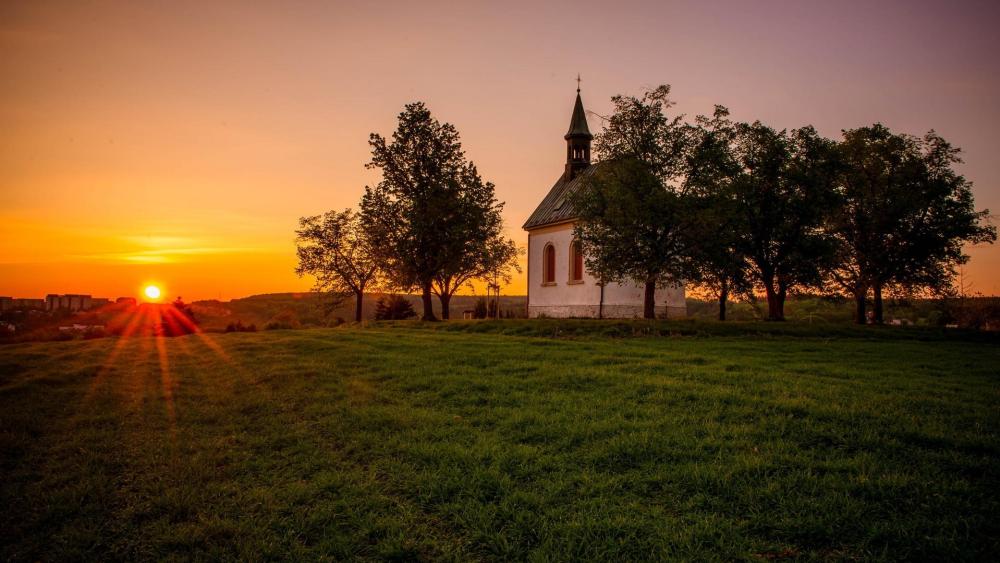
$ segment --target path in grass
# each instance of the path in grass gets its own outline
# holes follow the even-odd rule
[[[190,558],[578,559],[913,558],[951,560],[983,558],[998,551],[1000,500],[1000,347],[983,343],[811,338],[701,338],[559,339],[397,328],[323,330],[0,346],[0,507],[0,556],[17,560]]]

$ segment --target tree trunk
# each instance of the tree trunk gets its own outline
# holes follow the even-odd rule
[[[768,316],[767,320],[772,321],[785,321],[783,309],[785,295],[785,291],[783,288],[776,292],[773,287],[773,283],[765,283],[766,296],[768,307]]]
[[[356,295],[355,322],[361,322],[363,318],[363,298],[364,294],[363,290],[355,291]]]
[[[785,320],[784,311],[784,305],[786,300],[787,294],[787,287],[782,286],[779,281],[778,302],[778,311],[780,316],[780,320],[783,321]]]
[[[600,296],[598,316],[599,319],[603,319],[604,294],[605,287],[605,283],[601,281],[600,286]]]
[[[643,314],[645,319],[655,319],[655,295],[656,285],[655,281],[646,281],[645,285],[644,306]]]
[[[873,302],[874,316],[875,324],[884,324],[882,291],[882,284],[880,281],[876,281],[874,285],[874,298]]]
[[[729,290],[728,283],[727,281],[723,281],[720,287],[719,298],[719,315],[718,317],[719,321],[726,321],[726,309]]]
[[[450,317],[450,303],[451,295],[447,293],[442,292],[439,298],[441,304],[442,312],[442,319],[447,321]]]
[[[855,288],[854,295],[856,303],[855,323],[863,325],[867,323],[867,305],[866,298],[867,288]]]
[[[422,287],[422,293],[423,315],[421,320],[426,321],[435,321],[439,320],[435,316],[433,310],[433,305],[431,289],[431,282],[425,282]]]

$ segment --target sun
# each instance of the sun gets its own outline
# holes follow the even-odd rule
[[[159,299],[161,295],[161,289],[155,285],[149,285],[144,288],[143,293],[148,299],[155,300]]]

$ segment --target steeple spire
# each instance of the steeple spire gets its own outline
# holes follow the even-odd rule
[[[590,132],[580,93],[580,78],[579,73],[577,79],[578,85],[576,98],[569,129],[564,138],[567,142],[567,160],[565,174],[566,181],[571,180],[582,170],[590,166],[590,147],[593,136]]]
[[[578,85],[577,94],[573,112],[569,129],[564,138],[568,140],[572,136],[584,136],[592,138],[588,125],[585,112],[580,94],[579,82]]]

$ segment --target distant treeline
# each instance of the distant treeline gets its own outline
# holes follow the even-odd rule
[[[337,326],[353,318],[353,303],[343,303],[333,308],[324,308],[324,295],[317,293],[282,293],[259,295],[228,301],[196,301],[191,305],[202,328],[211,331],[225,330],[228,325],[253,326],[258,329]],[[958,325],[964,328],[1000,330],[1000,297],[974,297],[939,299],[905,299],[887,298],[885,302],[886,322],[898,322],[905,325],[928,326]],[[822,324],[846,324],[853,320],[853,301],[842,296],[792,295],[786,303],[786,316],[789,320]],[[730,319],[740,321],[763,320],[767,315],[766,301],[762,298],[753,297],[730,304]],[[711,300],[687,298],[687,314],[694,320],[711,320],[717,316],[716,303]],[[524,318],[526,309],[526,296],[501,296],[500,304],[501,318]],[[457,318],[468,312],[474,319],[486,296],[468,295],[456,295],[452,304]],[[377,304],[382,295],[366,296],[365,321],[376,320]],[[412,307],[420,307],[421,297],[415,294],[398,294],[399,298],[406,300]]]

